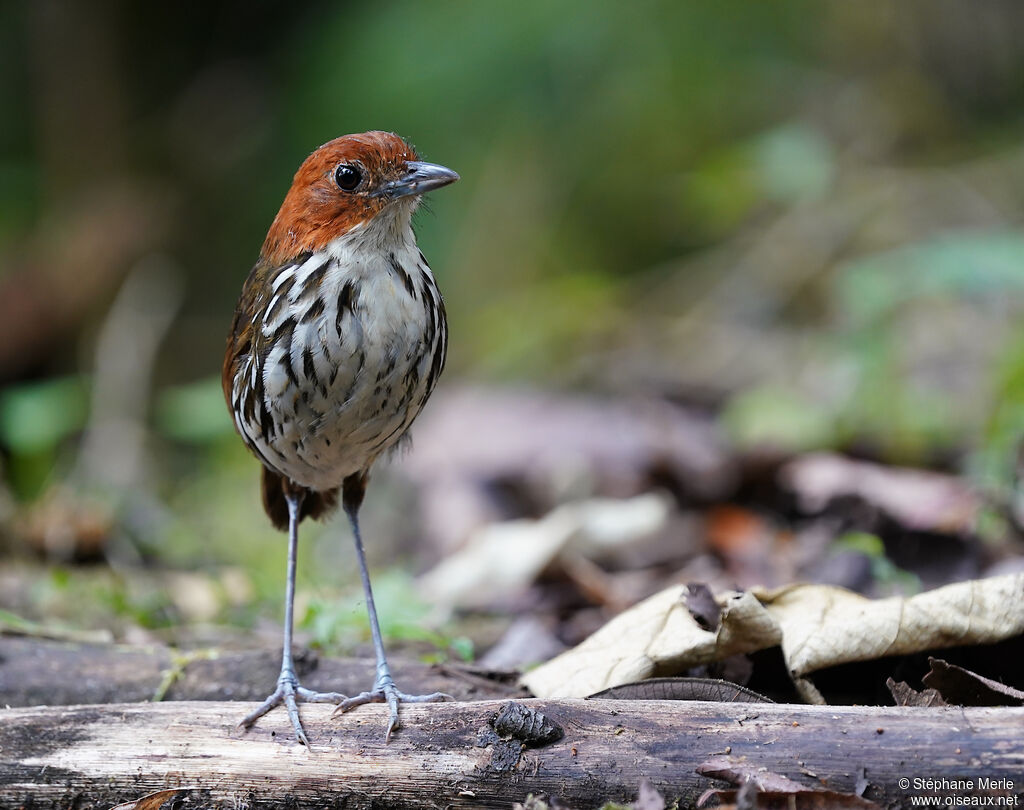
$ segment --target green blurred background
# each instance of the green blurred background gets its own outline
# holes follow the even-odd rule
[[[442,386],[468,381],[619,394],[654,393],[715,413],[739,445],[852,449],[885,461],[936,466],[965,473],[988,491],[1009,492],[1024,414],[1024,9],[1014,0],[615,2],[564,0],[337,3],[220,0],[194,5],[42,0],[0,4],[0,543],[0,586],[13,613],[106,626],[110,609],[145,629],[172,624],[205,598],[212,607],[193,618],[246,622],[280,598],[282,542],[257,509],[257,466],[233,435],[217,377],[234,302],[296,167],[314,147],[340,134],[381,127],[407,136],[426,158],[456,168],[463,181],[433,197],[418,219],[419,237],[448,301],[452,349]],[[351,577],[347,539],[337,523],[308,532],[333,535],[303,558],[308,624],[316,625],[318,598]],[[63,564],[99,550],[114,571],[69,575]],[[176,573],[171,588],[139,573],[154,561]],[[378,533],[389,533],[388,508],[371,518]],[[50,565],[38,571],[30,561],[41,551]]]

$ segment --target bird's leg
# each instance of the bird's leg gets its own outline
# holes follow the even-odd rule
[[[340,704],[346,699],[345,695],[336,692],[320,693],[305,688],[300,685],[295,671],[292,650],[293,614],[296,570],[298,526],[303,495],[302,491],[293,492],[286,487],[285,496],[288,504],[289,520],[286,595],[282,662],[276,689],[264,702],[241,721],[240,726],[247,729],[259,718],[277,706],[283,703],[287,711],[297,738],[302,744],[309,748],[309,743],[300,719],[297,705],[298,701]]]
[[[376,656],[376,679],[370,690],[346,699],[339,704],[334,713],[343,713],[363,704],[374,702],[387,702],[390,711],[385,741],[389,740],[393,730],[400,726],[398,711],[400,702],[420,703],[450,701],[454,699],[449,695],[439,692],[423,695],[410,695],[397,690],[388,665],[375,606],[358,519],[358,511],[365,488],[365,478],[353,476],[345,481],[343,493],[343,506],[351,524],[355,546],[366,602],[372,638]]]

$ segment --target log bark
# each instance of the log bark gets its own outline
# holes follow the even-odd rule
[[[280,650],[246,651],[205,650],[189,654],[156,645],[150,647],[58,642],[26,637],[0,638],[0,706],[64,705],[148,701],[158,695],[164,700],[260,701],[275,687],[280,665]],[[515,673],[484,673],[460,665],[429,665],[395,655],[390,662],[397,683],[405,689],[427,693],[440,690],[460,700],[474,700],[528,695],[525,690],[517,687]],[[368,688],[375,674],[374,659],[343,659],[322,657],[307,650],[296,650],[296,666],[300,679],[308,689],[356,694]]]
[[[330,706],[304,705],[301,709],[312,744],[311,752],[295,742],[285,712],[276,709],[246,733],[234,726],[251,705],[234,702],[192,702],[0,709],[0,807],[106,808],[164,788],[181,788],[178,807],[245,808],[508,808],[531,793],[559,797],[572,808],[593,808],[608,800],[632,801],[642,779],[649,779],[667,800],[689,808],[704,789],[723,784],[697,774],[697,767],[722,754],[812,786],[850,793],[860,790],[885,807],[911,806],[913,795],[953,795],[901,787],[900,779],[1009,780],[1003,793],[1020,796],[1024,788],[1024,708],[894,708],[712,703],[708,702],[532,699],[518,702],[559,724],[565,735],[552,742],[548,733],[524,747],[525,734],[498,741],[492,724],[503,700],[402,706],[403,728],[385,745],[386,708],[375,704],[332,719]]]

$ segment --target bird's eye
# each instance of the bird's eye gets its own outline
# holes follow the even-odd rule
[[[335,171],[335,180],[340,189],[347,191],[353,191],[358,187],[362,180],[362,173],[357,167],[347,164],[340,164]]]

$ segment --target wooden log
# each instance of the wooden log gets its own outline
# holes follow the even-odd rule
[[[723,785],[695,772],[707,760],[725,755],[812,786],[850,793],[866,785],[866,795],[888,807],[910,806],[913,795],[950,795],[900,786],[900,779],[1006,780],[1004,794],[1019,796],[1024,789],[1024,708],[879,708],[665,701],[567,700],[519,700],[560,726],[565,735],[550,743],[550,733],[527,748],[516,737],[498,742],[492,724],[503,701],[402,706],[403,728],[385,745],[386,708],[375,704],[332,719],[330,706],[304,705],[301,709],[312,744],[311,752],[295,742],[285,712],[276,709],[246,733],[234,726],[251,705],[234,702],[192,702],[0,709],[0,807],[106,808],[164,788],[182,788],[179,807],[230,808],[295,807],[310,808],[508,808],[531,793],[559,797],[572,808],[593,808],[608,800],[631,801],[645,777],[669,800],[689,808],[705,788]]]
[[[189,654],[158,645],[148,647],[47,641],[28,637],[0,638],[0,706],[63,705],[147,701],[159,696],[165,700],[261,700],[275,687],[280,665],[279,650],[241,651],[204,650]],[[390,661],[396,681],[407,690],[424,693],[443,691],[462,701],[527,695],[526,691],[516,686],[514,672],[489,678],[468,667],[453,665],[430,665],[395,655]],[[375,660],[328,658],[300,649],[296,658],[297,671],[304,685],[315,690],[357,694],[370,686],[375,673]]]

